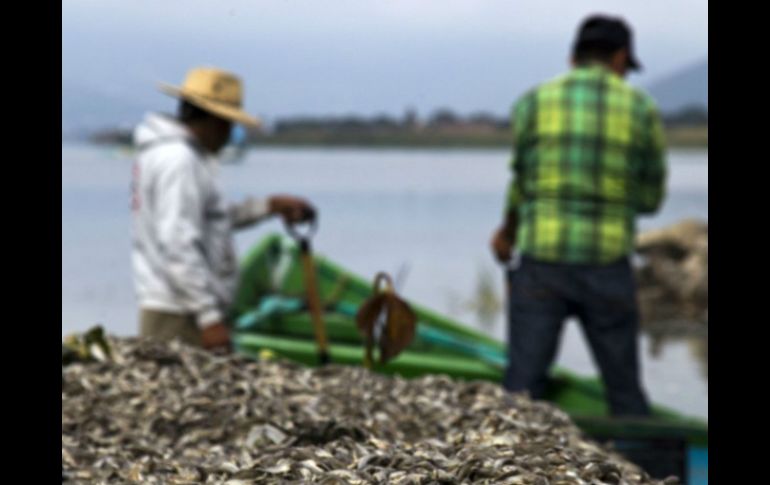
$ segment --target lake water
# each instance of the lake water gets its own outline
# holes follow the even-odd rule
[[[313,242],[315,251],[341,263],[345,267],[367,278],[384,269],[398,279],[401,294],[433,309],[458,318],[502,340],[507,333],[502,313],[484,324],[467,308],[478,286],[480,275],[491,277],[497,297],[502,300],[502,276],[488,249],[488,239],[502,216],[504,194],[510,175],[508,150],[392,150],[307,148],[303,149],[252,149],[241,163],[221,167],[224,194],[231,200],[274,193],[298,194],[308,198],[320,209],[320,228]],[[131,159],[113,150],[83,145],[62,145],[62,336],[101,323],[113,334],[136,335],[136,308],[131,277],[129,191]],[[641,336],[643,381],[653,401],[696,416],[708,417],[708,385],[698,356],[703,353],[702,344],[686,340],[668,341],[654,353],[650,338]],[[687,218],[708,219],[708,155],[706,150],[674,150],[669,153],[668,197],[659,215],[639,219],[639,229],[659,227]],[[576,322],[566,326],[557,363],[582,374],[596,374],[596,369]],[[284,230],[275,219],[236,235],[240,255],[268,232]]]

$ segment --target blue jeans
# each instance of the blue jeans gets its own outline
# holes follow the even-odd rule
[[[641,386],[637,336],[639,319],[636,298],[636,289],[631,266],[627,258],[608,265],[577,265],[539,262],[523,256],[519,269],[508,272],[509,292],[508,310],[509,314],[509,362],[504,381],[505,388],[514,392],[527,390],[534,399],[542,399],[546,388],[548,372],[555,359],[564,322],[570,315],[578,318],[604,382],[611,415],[646,415],[650,413],[647,399]]]

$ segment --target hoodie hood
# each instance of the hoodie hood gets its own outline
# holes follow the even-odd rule
[[[150,145],[161,141],[180,140],[187,140],[191,139],[191,134],[184,125],[171,116],[157,113],[148,113],[142,122],[138,125],[134,131],[133,138],[134,144],[137,149],[142,149]]]

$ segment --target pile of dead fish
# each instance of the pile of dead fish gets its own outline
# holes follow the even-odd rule
[[[609,451],[583,439],[569,418],[551,405],[508,394],[492,383],[457,382],[440,375],[411,380],[382,376],[357,367],[329,366],[312,370],[278,359],[256,361],[233,355],[216,355],[174,342],[170,344],[107,337],[111,356],[70,361],[62,370],[62,451],[63,481],[70,483],[131,483],[162,484],[223,483],[230,485],[260,483],[385,484],[456,483],[539,484],[622,484],[655,483],[638,468]]]
[[[637,251],[642,257],[642,262],[637,268],[636,274],[638,285],[640,307],[643,323],[649,323],[685,321],[708,324],[708,227],[706,223],[695,220],[685,220],[679,223],[664,228],[641,233],[637,240]]]

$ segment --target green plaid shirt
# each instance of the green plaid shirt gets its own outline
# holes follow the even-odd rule
[[[525,94],[513,107],[512,122],[515,144],[512,164],[513,178],[509,189],[506,209],[518,211],[517,245],[521,253],[541,261],[572,263],[608,263],[630,254],[634,250],[635,215],[655,213],[663,200],[666,174],[663,130],[657,108],[649,96],[633,88],[620,77],[602,66],[593,65],[578,68]]]

